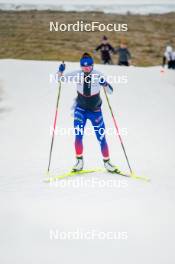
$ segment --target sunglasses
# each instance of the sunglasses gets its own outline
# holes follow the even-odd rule
[[[93,68],[93,66],[82,66],[82,70],[86,72],[90,72]]]

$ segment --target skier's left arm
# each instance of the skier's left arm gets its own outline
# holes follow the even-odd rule
[[[106,91],[108,94],[112,94],[113,92],[113,87],[104,79],[106,78],[101,77],[99,81],[99,84],[103,87],[104,87]]]

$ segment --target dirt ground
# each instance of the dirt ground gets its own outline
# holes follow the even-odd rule
[[[162,56],[166,44],[169,43],[175,47],[174,27],[175,23],[175,13],[171,13],[162,15],[129,15],[106,14],[99,12],[75,12],[41,11],[0,11],[0,58],[12,58],[38,60],[54,60],[77,61],[83,52],[87,51],[92,53],[94,49],[100,42],[103,35],[108,36],[110,42],[114,47],[118,47],[121,39],[125,39],[132,54],[133,65],[141,66],[160,65],[162,62]],[[49,32],[49,25],[50,21],[62,23],[74,23],[81,20],[87,22],[98,21],[105,24],[110,23],[119,23],[128,24],[128,32],[118,32]],[[95,62],[100,62],[100,58],[99,54],[95,54]],[[115,64],[117,61],[117,55],[112,56]]]

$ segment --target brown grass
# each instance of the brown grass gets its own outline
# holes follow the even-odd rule
[[[134,64],[141,66],[156,65],[160,64],[162,59],[162,55],[165,46],[169,41],[175,47],[174,29],[175,21],[175,13],[171,13],[163,15],[150,15],[146,16],[142,15],[122,15],[87,12],[65,12],[43,11],[22,11],[18,12],[8,11],[9,12],[0,11],[0,58],[13,58],[39,60],[57,60],[74,61],[78,60],[83,51],[93,52],[93,50],[99,43],[103,34],[102,32],[49,32],[49,21],[57,21],[61,23],[74,23],[79,20],[83,20],[85,22],[98,21],[102,23],[127,23],[129,28],[128,33],[105,32],[113,46],[117,47],[121,38],[127,39],[128,45],[133,57]],[[99,56],[95,54],[96,62],[100,61]],[[115,54],[114,60],[116,63],[117,57]]]

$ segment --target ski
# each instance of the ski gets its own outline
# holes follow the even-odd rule
[[[50,176],[44,181],[48,182],[54,182],[54,181],[63,179],[74,176],[86,174],[92,173],[100,171],[100,169],[89,169],[89,170],[73,171],[72,171],[65,173],[62,174],[62,175]]]
[[[147,177],[143,176],[139,176],[134,173],[130,174],[125,173],[121,171],[117,171],[111,172],[108,171],[108,173],[115,174],[126,177],[134,179],[142,180],[148,182],[151,180]],[[117,168],[116,168],[117,170],[119,169]]]
[[[51,176],[49,177],[44,181],[48,182],[52,182],[63,179],[70,177],[86,174],[100,172],[114,174],[130,178],[135,179],[142,180],[148,182],[151,180],[147,177],[143,176],[139,176],[134,173],[131,174],[125,173],[121,171],[116,167],[117,171],[111,172],[108,171],[104,169],[96,168],[98,169],[93,169],[77,171],[72,171],[65,173],[64,173],[61,175]]]

